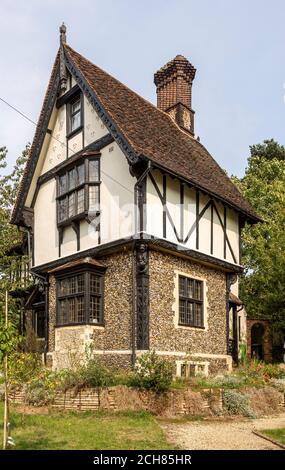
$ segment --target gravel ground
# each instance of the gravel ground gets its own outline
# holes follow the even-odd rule
[[[183,449],[192,450],[280,450],[280,448],[272,443],[252,433],[252,430],[274,429],[273,428],[285,427],[285,412],[277,416],[268,417],[251,420],[242,420],[238,419],[234,421],[212,422],[199,421],[180,424],[161,424],[169,441]]]

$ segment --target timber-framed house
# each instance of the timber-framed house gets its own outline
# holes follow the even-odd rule
[[[253,224],[260,221],[253,209],[195,135],[192,102],[192,85],[197,71],[185,57],[178,55],[154,74],[154,82],[157,88],[157,106],[154,106],[74,50],[66,42],[65,25],[60,28],[60,45],[51,74],[31,149],[12,216],[12,222],[25,231],[31,271],[36,280],[25,300],[25,309],[32,315],[34,327],[41,343],[45,361],[54,368],[68,367],[71,352],[82,355],[87,344],[93,344],[93,352],[109,364],[124,368],[131,367],[142,352],[152,350],[172,361],[178,376],[200,372],[206,373],[231,369],[233,359],[237,363],[245,326],[242,304],[238,297],[238,276],[242,271],[240,259],[240,232],[245,223]]]

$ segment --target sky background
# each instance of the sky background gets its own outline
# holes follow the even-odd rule
[[[0,34],[0,96],[18,108],[33,120],[37,120],[54,59],[59,45],[59,25],[64,21],[67,26],[67,42],[76,50],[150,101],[156,104],[156,94],[153,79],[154,72],[177,54],[184,54],[198,70],[193,86],[193,108],[196,112],[195,119],[195,132],[221,166],[231,174],[243,176],[250,146],[272,137],[285,145],[285,56],[285,4],[284,0],[198,0],[70,0],[20,1],[0,0],[1,23]],[[9,165],[12,166],[24,147],[33,138],[34,126],[22,118],[0,101],[0,147],[5,145],[9,151]]]

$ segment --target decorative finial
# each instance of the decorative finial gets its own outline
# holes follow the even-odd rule
[[[66,27],[64,23],[65,22],[63,22],[59,29],[60,33],[60,44],[66,43]]]

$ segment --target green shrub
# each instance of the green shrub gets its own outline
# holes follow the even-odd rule
[[[263,385],[273,378],[277,378],[276,379],[284,377],[284,372],[278,364],[265,364],[264,362],[256,360],[249,360],[244,362],[237,370],[236,375],[242,379],[246,385]]]
[[[145,353],[138,358],[134,374],[130,377],[129,381],[129,385],[141,388],[150,389],[159,392],[161,392],[169,389],[171,385],[173,376],[172,365],[164,359],[160,358],[153,350],[149,352]]]
[[[35,377],[42,371],[43,367],[41,357],[39,353],[14,353],[9,356],[8,367],[8,372],[9,382],[11,386],[20,386],[30,381],[34,377]]]
[[[230,389],[224,391],[224,399],[223,404],[225,409],[229,415],[242,415],[251,418],[255,418],[256,416],[255,412],[251,408],[249,405],[247,396],[235,390],[228,390]]]

